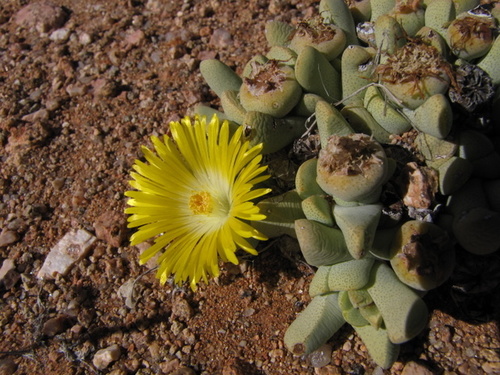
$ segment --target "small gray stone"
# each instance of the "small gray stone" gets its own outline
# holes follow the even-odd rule
[[[210,44],[216,47],[223,48],[227,47],[233,43],[233,41],[231,35],[227,30],[223,29],[215,29],[210,39]]]
[[[180,362],[179,359],[175,358],[174,359],[160,363],[159,366],[161,371],[166,374],[170,374],[171,373],[180,366]]]
[[[171,332],[175,335],[173,336],[178,336],[184,328],[184,325],[178,321],[177,320],[173,320],[171,326]]]
[[[134,287],[135,287],[135,279],[130,279],[120,286],[118,290],[118,294],[125,299],[125,304],[128,308],[133,309],[134,309],[137,301],[137,294],[138,294]]]
[[[33,2],[33,3],[26,5],[17,12],[14,17],[14,22],[19,25],[28,28],[35,28],[40,33],[46,33],[62,26],[65,22],[68,16],[64,9],[48,2]]]
[[[19,239],[17,232],[10,230],[5,230],[4,228],[0,234],[0,247],[4,247],[11,244],[15,242]]]
[[[5,259],[0,270],[0,283],[3,283],[4,287],[8,290],[12,288],[17,282],[20,278],[20,274],[16,270],[14,262],[10,259]]]
[[[192,317],[194,312],[192,308],[186,300],[182,298],[177,298],[174,302],[172,309],[172,316],[179,318],[179,320],[183,321],[187,321],[188,320]]]
[[[92,92],[95,97],[110,97],[115,95],[118,89],[118,85],[113,81],[103,78],[99,78],[92,82]]]
[[[42,108],[32,113],[26,115],[22,117],[22,120],[28,122],[33,123],[38,121],[43,122],[47,121],[49,117],[49,113],[46,109]]]
[[[48,337],[52,337],[58,334],[64,332],[68,327],[69,329],[69,321],[67,317],[63,315],[58,316],[50,319],[45,322],[42,328],[42,333]]]
[[[402,371],[401,375],[434,375],[433,371],[432,371],[424,365],[413,361],[409,361],[405,366]]]
[[[66,88],[66,92],[72,97],[82,96],[83,95],[87,93],[88,89],[88,87],[84,85],[80,84],[69,84]]]
[[[66,28],[61,28],[56,30],[55,30],[51,33],[49,37],[52,41],[62,43],[66,42],[69,38],[72,31]]]
[[[91,35],[87,33],[84,32],[79,35],[78,39],[80,43],[81,44],[85,46],[86,45],[90,44],[93,40]]]
[[[140,44],[145,38],[145,35],[143,31],[139,29],[140,30],[134,30],[129,32],[125,39],[125,43],[131,46],[135,46]]]

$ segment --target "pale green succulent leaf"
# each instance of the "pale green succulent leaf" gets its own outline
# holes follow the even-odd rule
[[[439,177],[439,190],[444,195],[452,194],[460,188],[472,175],[474,167],[470,162],[462,158],[453,156],[440,165],[438,169]]]
[[[489,181],[485,181],[484,184],[484,188],[485,194],[489,204],[490,208],[495,211],[500,212],[500,179],[496,179],[496,180]]]
[[[401,282],[391,268],[384,263],[377,263],[373,266],[370,281],[366,288],[379,310],[383,318],[389,339],[392,343],[399,344],[410,340],[420,333],[426,327],[428,316],[428,311],[425,303],[416,292]]]
[[[490,254],[500,249],[500,213],[483,207],[477,207],[468,211],[459,217],[456,217],[453,224],[453,232],[460,245],[473,254],[484,255]]]
[[[447,159],[455,155],[458,149],[458,145],[455,143],[448,140],[440,139],[425,133],[419,133],[415,141],[419,151],[424,156],[426,160],[431,161],[442,160]]]
[[[283,194],[262,200],[257,204],[262,214],[266,215],[265,220],[253,221],[252,226],[270,238],[277,237],[283,235],[288,235],[292,237],[296,237],[294,225],[295,220],[305,218],[301,206],[301,200],[296,191],[290,191]]]
[[[202,60],[200,64],[200,70],[203,77],[211,89],[220,97],[225,90],[233,90],[238,91],[240,88],[242,83],[242,79],[230,68],[219,60],[213,59]]]
[[[334,221],[332,213],[331,203],[326,199],[324,195],[313,195],[308,197],[302,201],[302,208],[306,218],[310,220],[316,221],[320,223],[329,226],[334,226]]]
[[[313,297],[331,292],[328,287],[328,277],[330,269],[330,266],[319,266],[309,286],[309,296]]]
[[[396,8],[390,13],[402,27],[405,33],[410,37],[414,37],[417,33],[425,24],[425,13],[424,9],[420,8],[410,12],[403,10],[399,10]]]
[[[456,12],[454,2],[453,0],[437,0],[435,1],[430,1],[427,5],[425,16],[425,26],[429,27],[433,29],[438,33],[446,40],[447,34],[447,26],[456,16]]]
[[[458,156],[472,162],[473,161],[484,157],[494,152],[495,150],[494,146],[491,140],[484,134],[474,130],[464,129],[466,130],[461,130],[458,136]]]
[[[338,302],[339,306],[342,311],[342,314],[346,322],[353,326],[362,326],[371,324],[361,315],[360,309],[354,307],[351,302],[349,298],[348,292],[343,291],[339,293]]]
[[[390,133],[399,135],[410,130],[412,126],[409,121],[394,108],[389,100],[382,97],[377,87],[371,85],[366,91],[364,99],[364,105],[376,121],[385,129]]]
[[[489,208],[489,202],[484,193],[482,180],[478,178],[471,178],[459,189],[449,196],[446,206],[447,212],[451,213],[454,217],[458,218],[462,216],[472,209],[478,207]]]
[[[360,314],[369,322],[371,326],[377,329],[380,329],[383,325],[383,318],[378,308],[375,304],[371,304],[369,305],[363,306],[359,308]]]
[[[292,111],[291,113],[295,115],[300,116],[309,117],[315,113],[316,105],[318,101],[324,101],[324,99],[318,95],[310,93],[304,93],[298,103]]]
[[[451,130],[453,122],[453,112],[449,100],[442,94],[436,94],[431,96],[421,105],[413,111],[404,111],[404,113],[415,129],[431,135],[440,139],[447,137]]]
[[[319,6],[320,13],[326,24],[332,24],[336,25],[342,29],[346,35],[346,45],[354,45],[359,44],[356,34],[354,19],[346,3],[342,0],[321,0]]]
[[[473,171],[474,176],[486,179],[495,179],[500,178],[500,168],[496,168],[491,166],[500,166],[500,156],[497,152],[493,152],[489,154],[476,160],[472,161]]]
[[[371,75],[373,74],[373,64],[370,64],[376,53],[375,49],[370,47],[364,47],[356,45],[349,45],[344,51],[341,58],[341,74],[343,101],[344,105],[363,105],[363,99],[365,93],[363,89],[371,79]]]
[[[492,83],[495,85],[500,85],[500,64],[498,63],[500,58],[500,39],[498,36],[493,44],[493,45],[488,53],[477,65],[489,75],[492,79]]]
[[[372,0],[370,1],[372,10],[371,17],[371,21],[373,22],[377,20],[381,15],[386,14],[393,10],[396,4],[396,0]]]
[[[318,101],[316,105],[315,112],[319,135],[322,147],[326,146],[328,139],[331,135],[345,136],[354,133],[354,131],[349,124],[338,110],[326,101]]]
[[[358,289],[354,290],[349,290],[348,293],[349,299],[353,307],[358,308],[365,307],[370,305],[373,304],[373,300],[368,292],[364,289]]]
[[[378,229],[375,233],[374,240],[370,249],[370,254],[379,259],[384,260],[389,260],[391,256],[390,251],[391,245],[398,230],[399,226],[389,227],[391,228]]]
[[[273,20],[266,23],[265,28],[265,35],[268,42],[270,46],[285,46],[289,43],[290,37],[294,34],[295,28],[287,23],[275,20]]]
[[[308,160],[301,164],[297,171],[295,182],[297,194],[303,199],[305,199],[313,195],[324,195],[326,194],[319,186],[316,181],[317,169],[317,159],[313,158]]]
[[[405,33],[400,23],[393,17],[387,14],[384,14],[377,18],[374,24],[375,32],[375,39],[377,47],[383,54],[386,57],[395,53],[397,49],[403,46],[406,42]],[[383,64],[386,61],[382,60]]]
[[[390,341],[386,330],[381,328],[377,329],[370,325],[367,325],[359,327],[354,326],[355,330],[362,340],[375,363],[384,369],[390,368],[397,359],[399,355],[400,347],[399,345],[394,344]]]
[[[223,91],[220,97],[221,103],[225,114],[228,119],[235,122],[239,124],[243,123],[246,115],[246,111],[241,104],[238,98],[238,91],[228,90]]]
[[[303,310],[292,324],[288,328],[284,336],[284,342],[287,348],[295,355],[306,355],[317,349],[329,339],[345,322],[338,304],[338,296],[335,292],[334,294],[323,295],[314,297],[309,305]]]
[[[425,43],[432,46],[436,48],[441,55],[445,56],[448,50],[448,46],[444,38],[433,29],[427,26],[423,26],[417,33],[417,37],[421,38]],[[457,5],[457,0],[453,2]],[[477,0],[472,0],[475,1]]]
[[[371,205],[353,206],[345,206],[335,205],[333,211],[334,216],[336,223],[342,231],[349,251],[355,259],[361,259],[371,249],[375,234],[376,229],[381,216],[382,208],[382,204],[369,204]]]
[[[295,221],[295,229],[297,238],[302,252],[305,259],[308,264],[318,267],[322,265],[331,265],[353,259],[349,253],[343,236],[341,231],[307,219],[300,219]]]
[[[295,117],[289,116],[277,119],[268,114],[255,111],[248,111],[242,124],[245,128],[245,138],[250,141],[250,145],[256,145],[263,142],[263,148],[262,153],[267,154],[275,152],[290,144],[304,132],[305,119],[300,117]]]
[[[295,68],[295,76],[298,82],[306,92],[313,93],[318,95],[329,101],[337,101],[342,98],[341,89],[341,84],[340,75],[323,54],[311,46],[305,46],[297,57]]]
[[[287,65],[279,63],[276,67],[276,62],[270,60],[270,62],[259,67],[260,71],[273,75],[276,87],[267,86],[267,82],[262,82],[262,77],[260,72],[256,77],[251,76],[254,81],[249,79],[244,81],[239,92],[239,99],[242,105],[245,110],[259,112],[267,114],[279,119],[287,115],[298,103],[302,95],[302,90],[298,82],[295,80],[293,68]]]
[[[378,142],[387,144],[391,142],[391,133],[384,129],[363,106],[353,105],[345,106],[341,111],[341,113],[346,119],[355,132],[362,133],[373,136]]]
[[[480,4],[480,0],[454,0],[455,10],[456,8],[456,14],[460,14],[474,8]]]
[[[366,257],[358,260],[352,260],[336,264],[331,266],[328,281],[328,286],[331,291],[346,291],[356,290],[365,287],[369,280],[370,279],[371,269],[374,263],[374,259]]]
[[[286,47],[280,46],[272,46],[265,56],[270,60],[276,60],[285,65],[291,66],[295,65],[296,61],[297,55],[292,49]]]
[[[251,58],[245,65],[243,69],[242,76],[242,77],[247,78],[251,77],[254,70],[255,65],[262,65],[268,62],[269,60],[267,57],[261,54],[257,54]]]
[[[197,104],[192,108],[190,112],[194,115],[195,114],[197,114],[201,116],[206,116],[207,119],[211,119],[213,115],[217,115],[218,119],[223,121],[228,119],[226,115],[224,113],[213,108],[202,104]]]

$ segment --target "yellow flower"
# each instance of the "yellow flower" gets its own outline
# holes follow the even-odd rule
[[[139,263],[143,264],[159,252],[157,276],[162,284],[174,273],[174,282],[179,283],[189,280],[192,289],[196,290],[198,282],[202,279],[207,282],[208,276],[219,276],[219,259],[239,264],[235,252],[240,248],[257,256],[257,251],[246,239],[252,238],[263,240],[268,239],[246,222],[265,219],[252,200],[269,193],[270,189],[254,189],[255,185],[270,177],[262,174],[267,168],[260,165],[262,144],[250,148],[249,143],[242,140],[242,126],[231,137],[228,121],[221,123],[215,114],[208,125],[205,117],[196,116],[193,123],[188,116],[178,122],[170,122],[171,137],[165,135],[162,142],[158,137],[151,137],[156,153],[143,146],[142,150],[147,162],[135,161],[130,184],[137,191],[127,191],[129,209],[124,210],[129,216],[129,227],[138,229],[131,237],[131,246],[155,237],[154,244],[141,254]]]

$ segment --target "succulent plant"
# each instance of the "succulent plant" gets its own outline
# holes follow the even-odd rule
[[[381,145],[366,135],[358,133],[346,136],[331,135],[325,147],[320,150],[318,158],[316,181],[322,190],[338,201],[372,203],[378,201],[382,184],[386,182],[389,168],[386,155]]]
[[[448,27],[447,32],[448,43],[454,55],[461,59],[472,60],[484,56],[490,49],[493,43],[495,37],[493,32],[496,28],[496,22],[493,16],[484,14],[476,15],[470,12],[464,12],[452,21]]]
[[[426,305],[416,292],[401,282],[388,265],[372,258],[365,258],[361,260],[344,261],[330,266],[321,266],[310,285],[310,293],[313,297],[312,302],[289,327],[284,336],[285,345],[296,355],[309,354],[325,341],[325,336],[331,336],[346,322],[352,325],[362,338],[368,350],[379,365],[384,368],[389,368],[397,358],[399,350],[398,345],[414,338],[426,326],[428,313]]]
[[[450,237],[445,230],[432,223],[414,220],[403,224],[397,233],[391,247],[391,265],[401,281],[415,289],[425,291],[436,288],[448,279],[454,267],[454,250]]]
[[[266,37],[271,47],[267,55],[257,55],[248,63],[241,78],[223,64],[214,60],[203,61],[200,68],[209,85],[220,98],[225,117],[245,129],[244,134],[250,143],[264,142],[264,153],[271,154],[299,143],[311,135],[319,138],[320,150],[304,157],[305,161],[297,169],[294,190],[257,203],[269,217],[254,225],[269,238],[286,234],[297,238],[306,262],[318,268],[310,287],[312,302],[285,333],[285,344],[294,353],[300,355],[314,351],[345,323],[351,324],[365,343],[373,359],[384,368],[390,367],[399,354],[399,344],[415,337],[425,326],[428,312],[420,293],[442,285],[449,278],[454,266],[456,245],[477,255],[493,253],[500,248],[500,125],[498,120],[500,99],[500,39],[497,35],[500,13],[498,5],[480,5],[478,0],[435,0],[425,1],[393,0],[320,0],[319,17],[301,21],[295,26],[273,20],[266,25]],[[207,107],[197,107],[198,112],[211,112]]]
[[[291,111],[298,102],[300,98],[302,90],[296,80],[293,68],[281,63],[276,60],[269,60],[262,64],[253,61],[250,75],[244,78],[239,94],[239,98],[243,107],[247,111],[256,111],[271,115],[277,118],[281,118]]]

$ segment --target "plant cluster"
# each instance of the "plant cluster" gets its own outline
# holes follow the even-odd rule
[[[306,262],[318,268],[309,288],[312,301],[287,330],[284,340],[287,347],[297,355],[309,354],[324,343],[346,322],[355,328],[376,363],[384,368],[389,368],[398,356],[399,345],[417,336],[427,324],[428,311],[422,295],[445,282],[453,271],[456,246],[478,255],[491,253],[500,249],[500,126],[497,121],[500,98],[500,40],[497,36],[500,8],[497,3],[480,4],[478,0],[365,0],[349,2],[342,0],[320,0],[319,17],[292,25],[276,21],[267,23],[266,35],[270,48],[267,54],[254,56],[244,68],[241,77],[219,60],[203,60],[200,69],[209,86],[220,98],[223,113],[200,105],[195,112],[206,115],[214,114],[244,128],[242,137],[253,145],[261,144],[270,161],[276,152],[309,138],[319,139],[319,152],[314,152],[297,168],[294,190],[261,201],[257,205],[266,218],[251,223],[257,230],[269,237],[287,234],[297,238]]]

